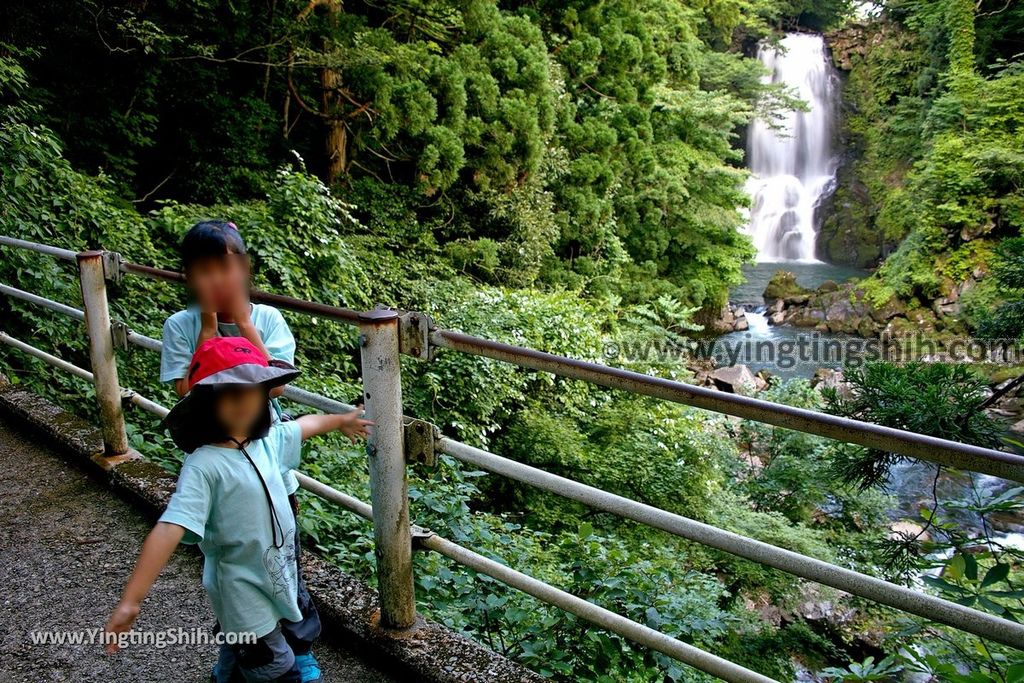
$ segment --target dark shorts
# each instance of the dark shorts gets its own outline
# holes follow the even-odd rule
[[[259,639],[256,644],[242,645],[221,645],[217,666],[213,669],[215,683],[235,683],[243,681],[298,683],[301,679],[295,664],[295,656],[309,653],[314,642],[321,632],[321,623],[319,615],[306,587],[301,571],[299,534],[295,534],[295,554],[298,565],[298,606],[303,618],[296,622],[282,620],[274,631]],[[289,499],[298,529],[298,504],[296,494],[290,494]],[[219,625],[214,629],[219,631]]]

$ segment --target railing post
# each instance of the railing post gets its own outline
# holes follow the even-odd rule
[[[405,456],[399,345],[399,315],[393,310],[373,310],[360,314],[361,361],[366,415],[374,424],[368,443],[369,468],[379,595],[381,603],[381,625],[392,629],[407,629],[414,625],[416,619]]]
[[[104,251],[87,251],[77,254],[80,281],[90,348],[90,357],[95,389],[100,409],[103,438],[106,455],[121,455],[128,452],[128,444],[123,413],[121,392],[118,377],[107,297],[104,264]]]

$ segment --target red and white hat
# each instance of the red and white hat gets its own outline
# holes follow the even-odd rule
[[[207,431],[204,427],[212,418],[210,407],[206,402],[197,399],[196,387],[208,387],[212,388],[234,386],[259,385],[269,390],[292,381],[300,374],[298,369],[286,362],[274,359],[268,360],[261,351],[247,339],[240,337],[214,337],[202,343],[194,354],[187,372],[188,393],[173,407],[161,424],[171,432],[171,436],[177,445],[187,452],[202,444],[202,433]]]

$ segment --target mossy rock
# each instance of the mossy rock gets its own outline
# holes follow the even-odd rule
[[[813,291],[804,287],[797,282],[795,273],[783,270],[775,271],[762,294],[766,305],[771,305],[780,299],[792,303],[796,298],[806,302]]]

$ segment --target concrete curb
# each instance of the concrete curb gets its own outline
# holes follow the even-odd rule
[[[377,626],[379,611],[376,591],[357,579],[346,574],[313,553],[307,551],[303,556],[303,568],[308,588],[316,601],[330,639],[349,644],[355,643],[375,654],[374,661],[398,670],[403,680],[431,683],[539,683],[545,679],[504,657],[438,624],[423,620],[410,632],[393,634]],[[174,489],[176,478],[155,464],[144,460],[137,454],[113,461],[102,457],[102,439],[98,429],[34,393],[13,385],[0,373],[0,413],[17,419],[52,442],[72,459],[85,465],[106,478],[112,486],[141,502],[149,513],[156,514],[164,508]]]

